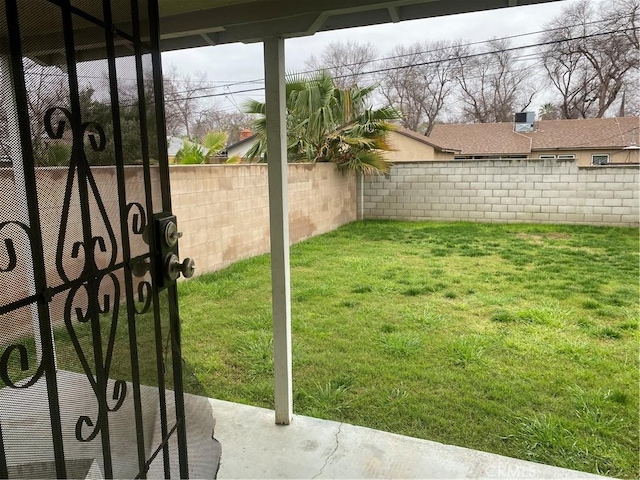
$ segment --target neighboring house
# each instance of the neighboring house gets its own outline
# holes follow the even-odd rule
[[[258,135],[253,133],[251,130],[245,129],[240,131],[240,140],[234,144],[228,146],[226,150],[227,154],[227,158],[239,157],[244,160],[248,151],[254,144],[257,140]]]
[[[533,121],[529,124],[515,123],[437,124],[429,137],[399,126],[388,134],[388,141],[393,151],[385,152],[385,158],[392,163],[470,159],[504,158],[509,159],[575,159],[579,166],[632,163],[640,163],[640,117],[616,117],[572,120],[545,120]],[[227,147],[227,157],[246,158],[246,154],[257,140],[257,135],[248,130],[242,130],[239,142]]]
[[[391,151],[385,153],[384,156],[388,161],[395,163],[423,161],[429,161],[448,160],[453,159],[455,155],[460,153],[460,150],[444,148],[432,141],[431,138],[414,131],[398,126],[395,130],[388,133],[388,141],[392,149]]]
[[[447,150],[457,150],[449,159],[520,158],[542,158],[575,159],[580,166],[628,163],[640,163],[639,133],[640,129],[640,117],[615,117],[571,120],[541,120],[526,124],[515,123],[465,124],[437,124],[427,139],[431,144],[439,146],[443,152]],[[397,156],[402,156],[401,152],[396,152]]]

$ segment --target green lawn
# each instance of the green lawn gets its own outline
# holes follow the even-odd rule
[[[637,478],[639,473],[639,237],[636,229],[559,226],[367,221],[350,225],[291,247],[293,339],[294,407],[296,413],[335,420],[402,434],[610,476]],[[262,256],[237,263],[215,274],[205,275],[179,285],[186,392],[271,408],[273,395],[269,256]],[[159,297],[163,335],[156,339],[152,313],[135,317],[141,383],[157,386],[156,340],[161,346],[168,388],[172,388],[172,379],[166,293]],[[128,322],[123,310],[118,316],[110,378],[131,380]],[[55,330],[58,367],[80,372],[84,371],[65,327]],[[94,365],[90,324],[73,323],[89,365]],[[113,311],[100,321],[104,352],[112,325]],[[25,378],[15,353],[9,367],[11,378]],[[33,338],[24,340],[32,369],[37,368]]]
[[[294,398],[295,412],[585,471],[629,478],[638,477],[639,241],[636,229],[561,226],[369,221],[355,223],[291,247]],[[180,284],[180,304],[188,390],[211,397],[267,407],[272,407],[272,355],[269,256],[263,256],[237,263],[220,272]]]

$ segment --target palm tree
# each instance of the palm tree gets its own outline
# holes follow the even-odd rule
[[[355,86],[343,89],[337,87],[332,77],[326,72],[321,72],[309,77],[297,75],[289,77],[286,82],[287,136],[288,162],[333,162],[342,167],[366,173],[388,173],[390,166],[381,154],[391,149],[387,141],[387,132],[395,128],[391,121],[399,118],[398,112],[390,107],[374,109],[367,105],[367,99],[374,90],[374,86],[362,87]],[[255,161],[264,161],[266,153],[266,131],[265,104],[251,99],[244,108],[247,113],[257,114],[262,116],[253,124],[259,139],[247,153],[248,158]]]
[[[538,114],[541,120],[555,120],[560,118],[560,109],[554,104],[550,102],[547,102],[540,107]]]
[[[183,140],[183,147],[176,153],[176,163],[181,164],[205,164],[213,156],[221,152],[225,146],[228,135],[224,132],[209,131],[204,137],[201,144],[196,142],[192,142],[187,139]]]

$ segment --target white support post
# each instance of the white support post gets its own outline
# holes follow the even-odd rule
[[[268,178],[269,196],[271,256],[273,328],[274,338],[274,378],[275,400],[275,423],[285,425],[290,424],[293,414],[292,387],[291,303],[290,292],[289,234],[288,179],[286,125],[284,40],[280,38],[269,38],[264,41],[265,88]]]

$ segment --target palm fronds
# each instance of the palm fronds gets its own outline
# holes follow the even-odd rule
[[[369,173],[375,172],[384,173],[388,172],[389,166],[382,156],[383,151],[391,149],[386,140],[386,134],[394,128],[392,121],[399,118],[399,113],[391,107],[374,109],[367,106],[367,99],[373,93],[375,86],[360,87],[356,86],[344,89],[338,88],[330,75],[323,71],[308,77],[300,74],[289,75],[286,80],[287,129],[287,143],[288,161],[293,162],[335,162],[342,167]],[[251,100],[245,103],[245,112],[260,115],[254,124],[254,129],[258,135],[258,140],[247,153],[248,158],[259,161],[264,159],[266,152],[266,112],[265,103]]]

